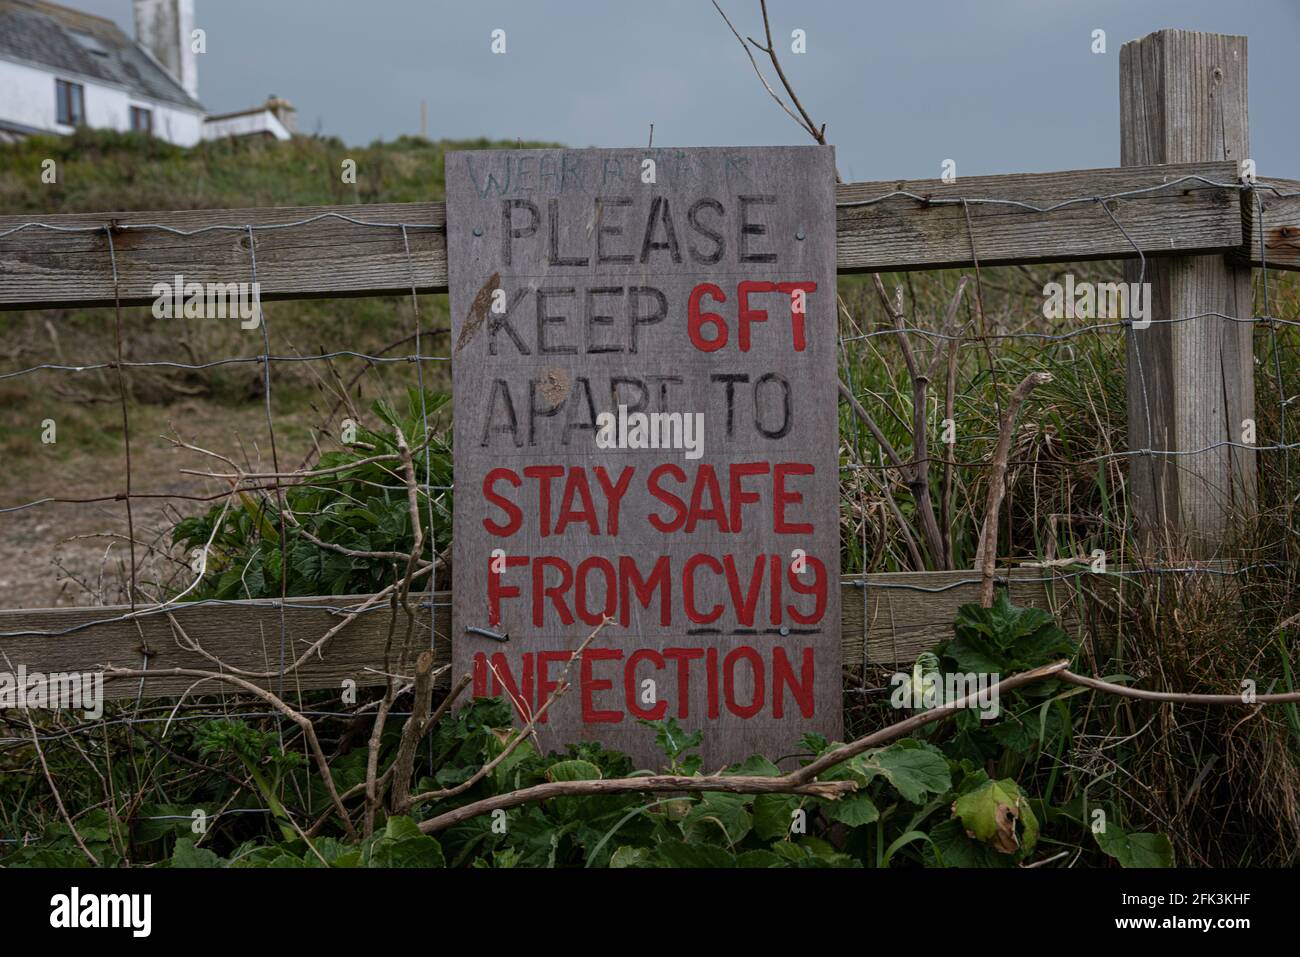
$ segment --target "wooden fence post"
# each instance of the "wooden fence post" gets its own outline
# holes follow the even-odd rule
[[[1226,444],[1243,440],[1243,420],[1254,417],[1253,324],[1214,317],[1184,318],[1213,312],[1246,320],[1253,315],[1251,268],[1230,265],[1221,254],[1148,259],[1144,279],[1151,284],[1151,327],[1128,330],[1128,402],[1129,448],[1187,452],[1214,447],[1211,451],[1180,455],[1135,455],[1130,458],[1130,497],[1136,522],[1147,544],[1209,558],[1232,541],[1234,527],[1255,507],[1255,452]],[[1170,29],[1124,44],[1120,57],[1121,166],[1227,159],[1237,164],[1249,157],[1247,114],[1247,38]],[[1126,265],[1129,282],[1138,281],[1139,263]]]

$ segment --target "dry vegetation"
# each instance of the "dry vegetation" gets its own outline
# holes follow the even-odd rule
[[[1150,561],[1132,539],[1123,458],[1091,460],[1126,447],[1124,334],[1103,332],[1050,342],[1007,334],[1064,331],[1041,317],[1041,289],[1060,270],[1036,267],[841,280],[841,379],[871,423],[842,404],[842,543],[844,572],[976,567],[1002,409],[1027,375],[1050,374],[1026,399],[1007,446],[1006,491],[989,551],[1004,565],[1082,561],[1100,547],[1118,564]],[[1085,807],[1104,805],[1129,829],[1167,833],[1180,864],[1295,864],[1300,843],[1300,723],[1295,704],[1253,709],[1184,706],[1113,698],[1075,688],[1060,690],[1042,713],[1067,705],[1069,720],[1034,744],[987,759],[990,776],[1015,778],[1035,799],[1043,824],[1075,835]],[[1093,606],[1074,669],[1157,690],[1240,695],[1242,677],[1255,677],[1261,693],[1294,691],[1297,599],[1294,509],[1300,481],[1284,455],[1259,455],[1260,512],[1231,558],[1247,571],[1235,576],[1157,576]],[[401,141],[360,152],[373,171],[365,194],[340,195],[329,141],[177,150],[131,137],[86,136],[3,148],[0,200],[7,212],[430,199],[440,194],[442,144]],[[127,378],[136,488],[172,495],[139,504],[135,517],[143,600],[162,598],[185,579],[186,555],[170,538],[178,519],[204,514],[224,485],[178,472],[212,462],[181,443],[220,453],[246,471],[266,470],[269,461],[260,372],[255,364],[195,370],[133,370]],[[0,381],[0,455],[5,463],[2,506],[46,496],[87,499],[113,495],[123,486],[122,433],[116,378],[104,372],[38,374]],[[9,714],[0,759],[7,780],[0,831],[35,834],[61,817],[39,784],[46,757],[68,775],[78,821],[107,808],[128,822],[139,806],[181,804],[203,742],[189,738],[156,752],[151,726],[101,743],[128,771],[96,782],[74,736],[48,746],[43,756],[21,742],[27,723]],[[126,597],[125,526],[120,503],[58,504],[0,516],[0,581],[10,606],[113,603]],[[284,363],[274,369],[273,404],[281,466],[308,465],[335,449],[345,414],[383,432],[371,400],[402,406],[414,372],[345,358],[329,363]],[[270,304],[265,310],[274,354],[407,351],[416,319],[408,299]],[[113,329],[102,311],[61,311],[0,317],[0,351],[6,372],[46,362],[93,363],[113,356]],[[262,350],[233,324],[167,327],[139,308],[124,312],[126,358],[199,363]],[[1297,328],[1258,326],[1257,401],[1261,444],[1280,435],[1279,409],[1300,390]],[[885,674],[861,668],[845,678],[848,726],[857,736],[893,722]],[[407,763],[418,757],[361,721],[320,721],[326,756],[340,768],[378,741]],[[33,191],[24,170],[52,150],[62,151],[66,185],[54,196]],[[322,795],[312,804],[308,772],[286,766],[274,776],[286,804],[326,810]],[[366,799],[365,824],[383,816],[383,779],[373,766],[345,780]],[[435,353],[445,351],[445,298],[425,297],[419,304],[423,333]],[[245,772],[204,751],[204,772],[236,777],[231,802],[266,800]],[[1273,274],[1272,313],[1300,319],[1296,283]],[[892,333],[899,324],[961,335],[959,344]],[[381,712],[412,700],[409,688],[391,687],[374,704]],[[58,420],[59,443],[44,447],[36,438],[46,416]],[[1059,843],[1072,860],[1097,858],[1076,836]],[[177,749],[190,761],[169,761],[159,781],[145,767]],[[1114,276],[1114,263],[1073,268],[1077,276]],[[241,823],[222,839],[229,849],[257,831]],[[958,423],[955,446],[937,442],[945,417]],[[448,389],[446,371],[434,369],[425,384],[432,393]],[[341,703],[324,695],[307,703],[329,712]],[[1179,565],[1178,543],[1165,543],[1164,561]],[[403,547],[436,562],[428,544]]]

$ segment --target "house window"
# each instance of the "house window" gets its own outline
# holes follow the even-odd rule
[[[133,106],[130,111],[131,125],[132,132],[141,132],[147,134],[152,134],[152,111],[148,109]]]
[[[85,121],[84,98],[84,89],[82,85],[59,79],[56,79],[57,122],[63,125],[73,126],[82,125]]]

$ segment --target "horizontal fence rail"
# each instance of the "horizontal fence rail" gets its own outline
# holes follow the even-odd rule
[[[964,177],[951,184],[934,179],[841,184],[837,188],[838,269],[843,274],[1017,263],[1060,262],[1217,252],[1278,269],[1300,269],[1300,182],[1263,179],[1255,190],[1239,185],[1234,162],[1208,162],[1064,172]],[[0,217],[0,310],[146,304],[155,300],[154,285],[181,273],[188,282],[236,282],[250,279],[254,245],[262,300],[275,300],[443,292],[448,284],[444,205],[440,203],[421,203],[155,212],[122,212]],[[1265,226],[1262,250],[1258,233],[1261,203]]]
[[[0,611],[0,648],[15,665],[47,675],[110,668],[164,670],[180,668],[273,674],[257,682],[272,690],[338,689],[346,678],[361,686],[385,684],[387,678],[381,669],[393,611],[386,600],[373,605],[340,630],[327,646],[281,680],[281,601],[273,599],[179,603],[155,607],[108,606]],[[957,608],[979,599],[980,573],[969,570],[869,574],[846,579],[841,585],[843,662],[847,665],[904,666],[938,642],[952,636]],[[1129,583],[1142,585],[1164,575],[1229,577],[1234,573],[1228,564],[1211,562],[1192,567],[1092,572],[1086,567],[1022,567],[998,572],[1014,604],[1051,609],[1069,631],[1097,630],[1099,612]],[[295,597],[285,602],[284,661],[295,659],[371,596]],[[417,614],[416,633],[429,634],[428,610],[433,608],[433,646],[438,666],[451,663],[450,591],[410,597]],[[159,674],[155,678],[105,680],[105,698],[181,694],[195,685],[194,677]],[[480,640],[488,653],[498,648],[495,641],[468,636],[454,640]],[[223,690],[209,682],[194,689],[198,695]],[[406,613],[398,608],[397,633],[406,630]],[[581,641],[580,627],[574,631],[574,646]]]
[[[1243,197],[1242,209],[1246,235],[1246,246],[1230,255],[1237,264],[1289,270],[1300,269],[1300,182],[1281,179],[1260,177],[1250,195]]]

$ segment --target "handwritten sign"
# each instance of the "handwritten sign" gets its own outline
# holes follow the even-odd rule
[[[841,734],[834,167],[831,147],[450,152],[446,167],[454,390],[454,672],[473,672],[473,694],[507,697],[525,722],[553,692],[573,651],[606,617],[613,619],[569,671],[569,689],[537,726],[544,749],[590,739],[626,751],[648,766],[661,763],[648,722],[674,717],[685,731],[703,729],[705,766],[715,768],[755,753],[787,755],[808,730],[834,738]]]

